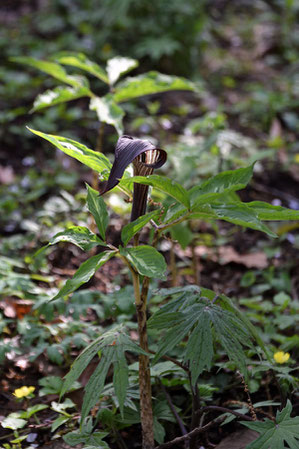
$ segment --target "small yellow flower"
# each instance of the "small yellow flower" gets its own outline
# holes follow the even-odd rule
[[[19,399],[29,396],[30,394],[34,392],[35,388],[36,387],[31,386],[27,387],[28,386],[23,386],[23,387],[16,389],[13,394],[15,396]]]
[[[285,363],[289,360],[290,356],[290,354],[282,351],[277,351],[279,352],[274,353],[274,359],[277,363],[281,364]]]

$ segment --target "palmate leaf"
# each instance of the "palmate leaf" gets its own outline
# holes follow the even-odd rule
[[[84,145],[71,139],[65,138],[65,137],[47,134],[36,130],[34,130],[28,127],[29,131],[50,142],[57,148],[66,154],[74,158],[85,165],[100,173],[105,170],[110,170],[111,164],[107,157],[100,153],[92,150],[88,148]]]
[[[124,245],[127,245],[128,243],[134,235],[140,231],[150,220],[155,218],[159,215],[160,211],[159,210],[155,210],[139,217],[139,218],[129,223],[122,228],[121,236],[122,242],[123,240]]]
[[[109,83],[108,75],[104,69],[96,63],[87,58],[83,53],[69,52],[63,52],[55,55],[55,60],[61,64],[68,65],[79,68],[89,73],[98,78],[107,84]]]
[[[52,237],[47,246],[56,244],[59,242],[68,242],[73,244],[77,246],[84,251],[88,251],[94,247],[99,245],[102,246],[107,246],[97,235],[92,232],[87,228],[82,226],[73,226],[65,230],[58,233]]]
[[[120,254],[126,258],[133,266],[139,274],[150,277],[164,278],[167,267],[164,257],[154,248],[150,246],[146,245],[141,245],[136,247],[130,248],[120,248]]]
[[[67,280],[65,284],[57,294],[51,299],[54,300],[63,297],[72,293],[85,283],[87,283],[99,268],[107,262],[115,253],[115,251],[105,251],[97,255],[91,257],[81,264],[79,268],[71,279]]]
[[[105,449],[109,449],[109,445],[105,442],[101,440],[109,434],[106,432],[91,432],[76,430],[67,434],[63,436],[63,440],[70,446],[77,446],[83,443],[85,449],[89,448],[100,449],[98,448]]]
[[[287,449],[285,448],[295,449],[299,449],[299,417],[291,418],[290,413],[291,415],[292,407],[291,402],[288,400],[285,408],[276,414],[276,418],[275,422],[267,418],[262,422],[250,422],[246,421],[240,422],[245,426],[261,434],[257,439],[246,446],[246,449]],[[288,447],[284,444],[288,444]]]
[[[80,98],[86,96],[91,96],[91,92],[87,87],[83,86],[59,86],[53,89],[50,89],[38,95],[34,101],[32,112],[33,112],[52,106],[62,103]]]
[[[246,346],[253,348],[251,341],[252,336],[242,321],[233,313],[211,302],[210,298],[205,297],[198,288],[187,289],[183,287],[170,291],[170,295],[176,294],[179,295],[170,301],[151,317],[148,323],[148,328],[163,329],[168,329],[165,334],[159,345],[154,361],[156,361],[168,351],[189,336],[188,341],[184,350],[184,361],[189,363],[193,383],[196,383],[198,377],[204,369],[209,369],[214,353],[213,347],[212,328],[218,340],[228,356],[238,367],[246,375],[245,355],[243,347]]]
[[[108,225],[109,218],[106,205],[103,199],[96,190],[92,188],[87,184],[86,184],[88,192],[87,197],[87,205],[89,210],[94,218],[100,234],[103,239],[106,240],[106,229]]]
[[[115,88],[115,92],[113,95],[114,101],[118,103],[127,101],[133,98],[141,97],[141,96],[174,90],[188,90],[195,91],[196,87],[193,83],[183,78],[162,74],[158,72],[153,71],[134,77],[128,77],[122,82],[118,83]]]
[[[123,135],[123,118],[125,114],[123,109],[115,102],[111,94],[108,94],[102,97],[93,97],[90,102],[90,110],[96,111],[98,118],[100,122],[108,124],[114,126],[119,136]]]
[[[194,187],[189,191],[191,208],[193,208],[201,204],[209,203],[214,200],[216,200],[221,195],[226,194],[230,192],[240,190],[246,187],[252,176],[253,172],[253,164],[251,166],[234,170],[223,172],[209,179],[200,185]]]
[[[85,388],[85,392],[82,410],[81,422],[83,422],[90,410],[98,401],[103,390],[107,374],[112,363],[114,366],[114,375],[113,382],[115,393],[118,399],[121,413],[123,413],[123,409],[125,400],[128,383],[128,369],[126,359],[124,355],[125,351],[148,355],[124,333],[121,328],[115,328],[106,332],[91,344],[83,350],[73,364],[70,371],[66,376],[62,391],[61,396],[67,391],[73,383],[81,374],[95,355],[100,353],[100,360],[95,370]]]

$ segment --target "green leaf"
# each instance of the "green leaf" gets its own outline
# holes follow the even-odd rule
[[[53,89],[50,89],[37,96],[34,102],[33,106],[32,111],[37,111],[47,107],[56,105],[62,103],[77,99],[86,96],[91,96],[91,92],[87,87],[81,86],[67,87],[69,86],[59,86]]]
[[[82,226],[73,226],[65,230],[58,233],[50,239],[49,245],[53,245],[59,242],[68,242],[73,244],[77,246],[84,251],[88,251],[94,247],[99,245],[102,246],[106,246],[106,244],[97,236],[87,228]]]
[[[246,206],[250,208],[257,216],[261,220],[271,220],[275,221],[284,220],[299,220],[299,211],[286,208],[279,206],[274,206],[265,202],[259,201],[252,202],[246,203]]]
[[[253,172],[253,164],[251,166],[234,170],[223,172],[209,179],[205,182],[198,186],[193,187],[189,192],[190,198],[191,209],[192,209],[201,204],[208,203],[214,200],[217,200],[219,196],[224,194],[242,189],[246,187],[252,176]]]
[[[55,297],[51,300],[55,300],[65,296],[73,292],[79,288],[82,284],[87,283],[97,270],[109,260],[115,253],[114,251],[105,251],[97,255],[93,256],[84,262],[75,273],[72,279],[67,280],[65,284]]]
[[[48,408],[48,405],[44,404],[37,404],[31,407],[28,407],[26,411],[21,412],[20,417],[26,419],[28,419],[33,415],[44,409]]]
[[[134,235],[140,231],[150,220],[155,218],[160,214],[160,210],[155,210],[139,217],[135,220],[134,221],[129,223],[122,228],[121,237],[122,240],[124,244],[125,245],[129,244],[128,243]]]
[[[67,52],[63,52],[54,57],[61,64],[73,66],[81,69],[91,74],[108,84],[109,80],[106,71],[100,66],[96,63],[87,58],[83,53]]]
[[[66,393],[73,384],[75,380],[79,377],[92,359],[106,344],[112,344],[115,338],[114,334],[115,330],[113,331],[107,332],[99,337],[84,349],[76,359],[72,365],[70,370],[65,377],[63,387],[60,394],[60,398]]]
[[[137,60],[125,57],[116,56],[108,60],[106,69],[107,71],[110,85],[113,85],[119,79],[121,75],[127,73],[137,67],[139,64]]]
[[[64,360],[64,359],[63,355],[59,349],[61,349],[61,346],[57,344],[52,344],[47,347],[47,354],[51,362],[53,362],[61,366]]]
[[[100,153],[92,150],[86,147],[86,146],[75,141],[61,136],[52,135],[43,133],[39,131],[28,128],[31,132],[43,138],[51,143],[60,150],[66,154],[74,158],[85,165],[100,173],[104,170],[111,170],[111,164],[107,157]]]
[[[19,418],[20,414],[16,412],[10,414],[5,418],[2,420],[1,425],[4,428],[15,430],[23,428],[26,425],[27,421],[23,419]]]
[[[102,369],[107,375],[107,365],[120,363],[116,368],[122,375],[127,376],[127,369],[123,366],[126,361],[123,354],[126,350],[138,354],[149,355],[144,351],[125,334],[118,328],[113,328],[106,332],[84,349],[74,362],[69,372],[66,376],[60,397],[65,394],[88,365],[95,355],[99,353],[105,356],[100,359],[97,370],[88,384],[88,395],[84,403],[84,412],[86,416],[93,405],[99,400],[102,388],[104,387]],[[117,396],[121,408],[124,400],[127,382],[125,378],[115,380],[114,387],[116,388],[115,392]],[[97,390],[93,389],[95,384],[97,384]]]
[[[63,440],[70,446],[76,446],[82,443],[84,444],[84,448],[91,447],[97,448],[110,449],[106,442],[101,440],[109,434],[106,432],[93,432],[93,433],[77,430],[67,434],[63,436]]]
[[[70,415],[67,411],[66,413],[66,409],[71,408],[71,409],[75,408],[75,404],[74,403],[70,398],[66,398],[64,402],[57,403],[59,402],[53,401],[51,403],[51,409],[59,413],[69,417]]]
[[[115,127],[116,131],[120,137],[123,133],[123,123],[122,121],[125,114],[123,110],[114,100],[112,94],[108,94],[102,97],[93,97],[90,102],[90,109],[96,111],[98,118],[101,122],[109,124]]]
[[[160,341],[154,362],[189,336],[188,342],[186,343],[183,355],[185,362],[189,362],[193,385],[196,381],[202,370],[210,368],[214,352],[212,338],[212,328],[216,337],[228,356],[238,367],[246,375],[246,361],[243,346],[253,347],[250,339],[252,336],[248,331],[243,322],[231,312],[211,302],[211,298],[206,297],[205,292],[210,296],[209,292],[214,293],[206,289],[190,288],[183,287],[165,290],[165,297],[172,294],[179,295],[165,305],[150,318],[148,322],[148,327],[158,329],[166,329],[166,333]],[[164,295],[163,289],[160,294]]]
[[[211,206],[214,212],[217,216],[219,218],[232,223],[264,232],[272,237],[277,237],[276,234],[259,220],[256,215],[247,205],[243,203],[238,202],[236,203],[216,205],[212,204]]]
[[[130,248],[120,249],[121,255],[125,256],[130,263],[132,264],[139,274],[151,277],[163,278],[167,267],[164,257],[154,248],[147,245],[139,245],[141,246]]]
[[[145,353],[124,334],[120,333],[114,332],[114,339],[110,344],[106,344],[101,351],[101,358],[99,363],[86,386],[84,398],[82,407],[81,422],[84,422],[85,419],[92,407],[97,403],[104,388],[105,380],[111,363],[113,363],[117,374],[114,376],[113,381],[115,392],[118,398],[120,409],[122,412],[125,400],[128,382],[128,370],[126,360],[124,356],[124,351],[132,351],[136,353]],[[124,378],[114,378],[120,374]]]
[[[103,199],[99,194],[99,192],[90,187],[88,184],[86,184],[88,192],[87,197],[87,205],[89,210],[93,216],[97,225],[100,235],[106,241],[106,229],[108,225],[109,218],[106,205]]]
[[[123,417],[124,409],[124,405],[126,397],[127,390],[129,382],[128,375],[128,367],[127,363],[122,347],[118,345],[116,348],[116,356],[117,360],[113,363],[114,368],[113,373],[113,384],[115,393],[118,399],[120,412]]]
[[[51,431],[54,432],[55,432],[55,430],[68,421],[71,418],[68,416],[60,415],[59,417],[54,420],[51,426]]]
[[[248,331],[254,338],[264,352],[267,358],[270,363],[272,362],[272,355],[268,348],[264,343],[262,339],[256,326],[254,326],[248,318],[239,308],[235,306],[232,300],[225,295],[221,294],[219,297],[218,301],[224,309],[228,310],[234,314],[241,320]],[[208,289],[202,289],[202,294],[211,298],[216,294]]]
[[[220,343],[224,349],[230,360],[234,362],[239,370],[247,376],[246,361],[244,353],[244,346],[252,347],[251,340],[250,342],[249,334],[241,321],[231,312],[224,310],[217,306],[214,307],[210,317],[212,322]]]
[[[200,319],[191,334],[189,338],[184,358],[185,362],[189,361],[189,364],[191,372],[191,376],[192,384],[195,385],[199,376],[204,369],[210,370],[213,357],[214,353],[212,333],[210,320],[209,311],[203,310],[200,315]]]
[[[189,196],[187,191],[182,185],[175,181],[168,178],[157,175],[151,175],[146,177],[142,176],[135,176],[131,178],[122,180],[125,185],[130,185],[134,183],[138,183],[152,186],[165,193],[172,197],[184,205],[189,208],[190,203],[189,202]]]
[[[267,418],[262,422],[254,422],[242,421],[241,423],[250,429],[262,434],[257,439],[246,446],[246,449],[286,449],[287,447],[291,449],[298,449],[299,445],[299,417],[291,418],[290,413],[291,415],[292,407],[291,402],[288,400],[285,408],[281,412],[277,412],[275,422]],[[285,443],[289,445],[285,447]]]
[[[40,60],[30,57],[15,57],[10,60],[18,63],[25,64],[38,69],[45,73],[46,73],[61,81],[74,87],[79,87],[83,85],[82,78],[77,76],[73,76],[68,74],[62,66],[56,63],[48,61],[44,61]]]
[[[134,77],[129,77],[115,87],[114,99],[117,103],[127,101],[133,98],[151,94],[174,90],[188,90],[195,91],[196,89],[195,85],[189,81],[183,78],[162,74],[158,72],[153,71]]]
[[[171,236],[172,240],[177,240],[183,249],[185,249],[192,241],[194,237],[194,235],[192,231],[189,227],[187,223],[183,223],[179,223],[175,225],[174,225],[169,229]]]
[[[208,206],[209,205],[204,205],[196,207],[196,212],[193,212],[189,217],[190,219],[194,218],[209,219],[219,219],[238,225],[248,228],[250,228],[264,232],[273,238],[278,236],[269,228],[259,220],[257,216],[252,209],[248,207],[246,203],[238,202],[232,203],[227,203],[222,204],[218,203],[212,203]]]
[[[104,387],[106,376],[111,365],[114,352],[113,346],[102,349],[100,361],[98,365],[91,376],[85,388],[85,392],[84,397],[81,414],[81,422],[85,422],[84,421],[92,407],[98,402],[101,393]]]

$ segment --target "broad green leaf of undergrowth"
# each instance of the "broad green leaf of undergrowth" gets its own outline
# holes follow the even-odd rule
[[[62,52],[55,56],[55,60],[61,64],[68,65],[79,68],[89,73],[98,78],[107,84],[109,83],[108,75],[104,69],[96,63],[87,58],[83,53],[67,52]]]
[[[33,112],[52,106],[62,103],[77,99],[86,96],[91,96],[91,92],[87,87],[83,86],[59,86],[53,89],[50,89],[38,95],[34,101],[32,112]]]
[[[76,446],[83,443],[85,448],[92,448],[109,449],[109,445],[105,442],[101,440],[109,434],[106,432],[87,432],[76,430],[67,434],[63,436],[63,440],[70,446]]]
[[[6,418],[5,417],[1,423],[1,425],[2,427],[8,429],[15,430],[23,428],[26,425],[27,421],[27,420],[22,419],[18,416],[20,416],[20,413],[19,412],[16,412],[9,414]]]
[[[285,408],[276,414],[276,418],[275,422],[267,418],[262,422],[253,422],[243,421],[241,423],[250,429],[262,434],[257,439],[246,446],[246,449],[286,449],[287,447],[291,449],[298,449],[299,445],[299,416],[291,418],[290,413],[291,415],[292,407],[291,402],[288,400]],[[288,443],[288,446],[284,445]]]
[[[137,60],[125,57],[116,56],[108,60],[106,69],[108,76],[110,85],[113,85],[123,74],[127,73],[137,67],[139,64]]]
[[[78,289],[83,284],[88,282],[98,269],[108,261],[115,253],[115,251],[105,251],[101,253],[90,258],[83,262],[72,278],[66,281],[65,285],[62,288],[52,300],[55,300],[62,297],[68,295]]]
[[[167,267],[164,257],[154,248],[150,246],[146,245],[140,245],[140,246],[129,248],[120,248],[120,254],[125,257],[133,266],[139,274],[149,277],[155,277],[160,279],[164,277]]]
[[[107,157],[100,153],[92,150],[88,148],[84,145],[71,139],[66,138],[61,136],[46,134],[42,132],[28,128],[31,132],[48,141],[54,145],[57,148],[66,154],[74,158],[85,165],[100,173],[104,170],[110,171],[111,167],[111,164]]]
[[[189,191],[191,208],[195,207],[201,204],[208,203],[212,201],[217,199],[220,195],[245,188],[252,176],[253,172],[253,164],[251,166],[234,170],[223,172],[209,179],[200,185],[194,187]]]
[[[81,413],[81,423],[83,423],[88,414],[91,409],[98,401],[105,384],[105,380],[109,369],[112,363],[114,352],[113,341],[111,345],[102,349],[99,363],[90,378],[85,388],[84,398]]]
[[[114,100],[112,94],[108,94],[102,97],[93,97],[90,102],[90,110],[96,111],[99,121],[114,126],[119,136],[123,135],[123,118],[125,114],[123,110]]]
[[[87,347],[82,352],[73,364],[70,371],[66,376],[62,391],[61,396],[66,392],[73,383],[81,374],[95,355],[100,354],[99,364],[94,372],[85,388],[84,402],[83,403],[81,421],[83,423],[90,410],[98,401],[104,386],[107,374],[111,364],[114,364],[114,370],[119,374],[121,374],[121,378],[115,376],[113,382],[116,395],[118,399],[121,412],[122,413],[128,384],[128,370],[126,360],[124,356],[124,351],[129,351],[138,354],[147,354],[126,335],[117,328],[115,328],[106,332]]]
[[[83,85],[82,78],[77,76],[69,75],[61,65],[50,61],[46,61],[40,60],[30,57],[25,57],[15,57],[11,59],[12,61],[30,66],[38,69],[45,73],[46,73],[59,80],[74,87],[79,87]]]
[[[128,243],[134,235],[140,231],[150,220],[155,218],[159,215],[160,211],[159,210],[155,210],[139,217],[135,220],[134,221],[129,223],[122,228],[121,237],[122,240],[124,244],[125,245],[129,244]]]
[[[113,384],[115,393],[118,399],[120,411],[121,415],[123,416],[124,409],[124,405],[126,397],[127,389],[129,384],[128,373],[128,367],[126,359],[123,351],[123,347],[117,344],[115,351],[116,359],[113,364]]]
[[[68,242],[73,244],[77,246],[84,251],[88,251],[94,247],[99,245],[102,246],[107,246],[97,235],[90,231],[87,227],[79,226],[73,226],[65,230],[58,233],[54,236],[50,240],[48,245],[53,245],[59,242]]]
[[[127,180],[123,179],[124,185],[130,185],[134,183],[138,183],[152,186],[172,197],[176,200],[181,203],[188,208],[189,206],[189,196],[187,191],[182,185],[175,181],[170,179],[171,178],[164,177],[157,175],[150,175],[145,177],[143,176],[135,176]]]
[[[48,405],[44,404],[37,404],[27,408],[26,410],[21,412],[20,414],[20,418],[27,419],[28,419],[32,416],[40,411],[45,409],[48,408]]]
[[[259,201],[252,202],[246,203],[246,206],[250,208],[257,216],[261,220],[266,220],[264,221],[271,220],[275,221],[286,220],[299,220],[299,211],[282,207],[283,206],[274,206],[265,202]]]
[[[244,325],[242,321],[231,312],[215,304],[212,304],[208,298],[203,297],[199,291],[187,289],[185,290],[175,290],[179,296],[170,301],[151,317],[148,323],[149,328],[162,329],[167,329],[166,333],[160,342],[158,348],[154,361],[157,361],[160,357],[180,343],[184,341],[185,337],[189,336],[184,352],[184,361],[189,361],[193,384],[204,369],[209,369],[214,354],[212,336],[212,329],[213,330],[220,344],[224,349],[229,358],[233,361],[244,374],[246,374],[246,368],[244,350],[244,346],[253,347],[250,340],[251,336]]]
[[[88,184],[86,184],[88,192],[87,197],[87,202],[88,210],[90,211],[94,218],[99,231],[101,237],[106,241],[106,229],[108,225],[109,218],[106,205],[103,199],[99,194],[99,192],[90,187]]]
[[[129,77],[116,85],[113,96],[116,103],[127,101],[131,99],[146,95],[175,90],[188,90],[195,91],[196,89],[195,85],[191,82],[183,78],[162,74],[158,72],[153,71],[134,77]]]

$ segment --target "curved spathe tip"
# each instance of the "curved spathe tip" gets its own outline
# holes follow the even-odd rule
[[[157,169],[164,165],[167,159],[167,152],[158,148],[149,141],[136,138],[125,135],[119,138],[115,150],[115,158],[108,180],[100,183],[99,188],[100,194],[104,194],[116,186],[122,177],[125,170],[130,163],[134,162],[134,175],[140,175],[144,176],[151,173],[153,169]],[[148,168],[149,173],[146,172]]]

